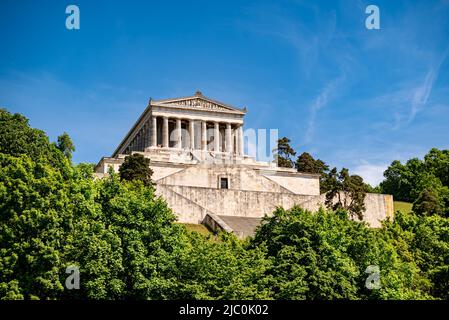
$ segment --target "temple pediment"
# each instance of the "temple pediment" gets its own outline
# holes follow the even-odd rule
[[[186,106],[201,109],[214,110],[218,110],[227,111],[231,109],[227,108],[226,108],[219,104],[211,102],[207,100],[200,98],[193,98],[195,99],[182,100],[173,102],[165,103],[168,105]]]
[[[210,99],[202,95],[201,92],[197,92],[194,96],[179,98],[160,100],[152,101],[152,105],[165,107],[173,107],[193,109],[212,111],[219,111],[224,112],[239,113],[243,114],[246,113],[246,109],[241,109],[233,107],[215,100]]]

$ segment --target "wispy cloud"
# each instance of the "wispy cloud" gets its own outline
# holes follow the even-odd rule
[[[315,129],[315,124],[318,111],[323,108],[328,104],[330,100],[332,100],[345,78],[344,75],[333,80],[326,84],[326,85],[315,99],[309,108],[309,118],[307,126],[307,129],[304,140],[305,143],[311,143]]]
[[[382,120],[371,125],[379,130],[397,131],[413,122],[419,113],[423,111],[426,106],[429,106],[431,95],[436,89],[441,91],[441,88],[435,88],[435,84],[438,78],[441,68],[449,54],[449,47],[438,58],[431,61],[430,66],[426,70],[413,71],[413,74],[403,78],[396,84],[392,83],[389,88],[382,87],[380,91],[364,99],[353,101],[354,105],[372,110],[373,114],[382,115],[378,112],[383,112]],[[373,133],[369,132],[370,136]]]
[[[240,23],[244,30],[248,31],[254,34],[272,38],[289,45],[295,52],[301,75],[307,78],[313,78],[318,70],[321,69],[322,60],[327,57],[322,52],[333,52],[334,45],[331,45],[335,35],[337,20],[336,12],[333,10],[327,10],[323,11],[316,5],[312,3],[299,1],[293,4],[311,16],[306,23],[293,14],[283,6],[278,4],[272,4],[268,6],[258,4],[253,6],[248,7],[248,16],[244,21]]]
[[[290,98],[289,107],[309,114],[304,121],[300,120],[291,125],[299,132],[303,132],[304,125],[306,129],[303,138],[303,144],[312,144],[319,111],[331,103],[338,93],[351,85],[356,74],[355,69],[360,68],[360,63],[352,56],[355,52],[350,41],[343,36],[342,32],[337,30],[337,12],[335,7],[324,11],[318,6],[309,2],[295,2],[295,5],[308,15],[307,22],[298,18],[280,6],[273,5],[268,8],[250,7],[248,19],[242,24],[248,32],[274,39],[288,45],[294,54],[298,66],[296,78],[298,85],[293,92],[288,92]],[[307,102],[304,108],[303,101]],[[270,23],[266,23],[267,19]]]
[[[411,106],[410,115],[408,119],[408,123],[412,122],[419,111],[427,104],[428,100],[433,88],[435,81],[438,77],[440,69],[443,63],[446,59],[449,52],[449,47],[435,63],[431,66],[426,75],[422,84],[414,89],[412,98],[411,102]]]

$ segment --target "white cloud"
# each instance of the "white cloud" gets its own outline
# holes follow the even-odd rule
[[[315,123],[317,112],[328,104],[329,100],[331,100],[333,96],[336,92],[344,78],[344,76],[335,79],[328,83],[322,90],[311,105],[309,109],[310,113],[307,130],[305,136],[305,143],[310,143],[312,139],[315,128]]]
[[[376,95],[363,100],[356,101],[359,107],[375,108],[385,110],[385,114],[389,120],[382,121],[377,124],[384,129],[396,131],[400,129],[405,125],[411,124],[418,114],[427,106],[435,84],[440,72],[441,67],[449,54],[449,47],[439,58],[438,60],[434,59],[431,63],[425,74],[421,72],[415,76],[406,78],[390,91],[385,93],[380,92]]]
[[[389,164],[373,164],[365,163],[367,164],[360,165],[356,167],[353,169],[353,173],[358,175],[362,177],[364,180],[366,182],[373,186],[377,186],[384,178],[383,177],[383,172],[387,169],[388,165]]]
[[[411,111],[410,116],[408,122],[412,122],[418,112],[426,105],[436,79],[438,78],[439,71],[449,52],[449,49],[447,49],[436,63],[434,63],[426,75],[424,81],[422,85],[417,87],[413,90],[413,94],[411,104]]]

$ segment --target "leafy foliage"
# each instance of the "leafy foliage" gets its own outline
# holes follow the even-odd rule
[[[265,223],[260,227],[253,241],[253,247],[262,246],[266,247],[268,257],[274,261],[268,273],[273,279],[274,283],[273,287],[275,299],[414,299],[429,298],[429,282],[419,274],[419,270],[413,261],[406,261],[390,242],[384,230],[373,230],[361,223],[350,220],[344,212],[330,212],[321,210],[313,214],[298,208],[286,210],[280,208],[275,211],[273,216],[265,219]],[[381,286],[376,290],[366,289],[366,268],[371,265],[379,266]]]
[[[362,178],[357,175],[350,175],[349,170],[344,168],[338,173],[336,168],[333,168],[326,176],[323,181],[324,187],[327,190],[325,203],[328,208],[334,210],[346,210],[353,216],[357,216],[360,220],[363,218],[363,214],[365,210],[365,206],[364,202],[366,194],[366,188]]]
[[[144,157],[142,154],[135,153],[125,157],[124,163],[119,168],[120,179],[130,181],[137,180],[141,181],[144,185],[148,186],[152,184],[151,178],[153,173],[152,169],[149,167],[150,159]]]
[[[386,222],[383,230],[385,236],[392,245],[397,248],[398,253],[402,259],[409,261],[413,261],[420,270],[419,276],[422,280],[423,284],[427,282],[426,286],[429,294],[433,297],[439,299],[449,299],[449,236],[449,219],[437,215],[431,216],[421,216],[397,212],[394,221]]]
[[[274,156],[278,166],[280,167],[284,167],[291,168],[294,166],[294,162],[291,158],[296,155],[296,151],[290,146],[290,141],[291,140],[286,137],[285,137],[278,139],[278,143],[277,148],[273,149]]]
[[[380,185],[382,192],[392,194],[396,200],[410,202],[416,202],[415,207],[422,213],[423,208],[420,209],[420,203],[424,201],[427,207],[431,201],[434,208],[428,212],[435,214],[449,215],[449,179],[449,150],[439,150],[434,148],[430,150],[423,160],[416,158],[410,159],[404,164],[396,160],[389,167],[384,173],[385,179]]]
[[[382,192],[382,188],[381,190],[380,186],[376,186],[374,187],[368,183],[365,183],[365,189],[367,193],[374,193],[381,194]]]
[[[265,274],[271,264],[270,260],[266,259],[264,251],[260,248],[248,249],[246,244],[232,235],[222,234],[218,241],[214,241],[209,237],[205,237],[199,234],[191,232],[188,236],[188,244],[178,258],[178,265],[176,271],[177,292],[175,296],[164,295],[167,297],[181,299],[271,299],[271,277]]]
[[[315,160],[309,153],[305,152],[303,152],[297,159],[295,163],[295,166],[298,171],[299,172],[315,174],[322,174],[326,173],[329,169],[329,166],[322,161],[323,160],[317,159]]]
[[[437,214],[439,215],[443,213],[443,208],[440,203],[437,193],[431,189],[424,189],[420,194],[416,200],[413,205],[413,211],[418,214],[422,215],[426,214],[428,215]]]
[[[63,153],[65,157],[71,160],[73,151],[75,151],[75,147],[69,135],[65,132],[62,135],[58,136],[56,145],[59,150]]]
[[[143,169],[143,162],[135,157],[129,163],[137,162],[138,174],[122,177],[112,173],[106,179],[95,179],[92,164],[72,165],[67,153],[69,137],[53,145],[42,131],[30,128],[25,117],[0,110],[0,299],[7,299],[434,299],[449,299],[449,219],[432,213],[439,208],[447,209],[444,193],[445,179],[444,153],[433,151],[427,160],[436,168],[419,174],[428,174],[426,180],[413,180],[413,186],[423,190],[413,209],[420,214],[398,212],[394,221],[386,221],[381,229],[372,229],[348,218],[354,208],[343,203],[331,210],[320,210],[313,214],[296,207],[289,210],[278,208],[271,217],[266,217],[253,239],[243,241],[230,234],[219,235],[219,239],[188,231],[182,224],[175,223],[175,217],[163,199],[156,196],[154,188],[148,181],[148,172]],[[360,192],[364,182],[343,170],[339,173],[334,169],[328,184],[336,190]],[[66,269],[69,265],[80,267],[81,285],[79,290],[65,289]],[[373,290],[366,288],[367,266],[379,266],[381,287]],[[434,188],[440,188],[438,193],[433,192]]]
[[[36,162],[26,155],[12,156],[0,152],[0,270],[0,296],[7,298],[26,298],[30,299],[40,297],[55,298],[62,292],[63,287],[59,278],[61,260],[63,253],[63,245],[61,241],[67,230],[67,222],[66,215],[70,215],[70,202],[67,196],[69,188],[60,172],[47,164]]]
[[[55,144],[51,144],[47,136],[43,131],[29,127],[28,120],[27,118],[20,114],[12,114],[4,109],[0,109],[0,153],[6,154],[17,157],[21,155],[27,155],[32,159],[46,163],[47,163],[62,170],[62,171],[66,170],[68,164],[62,153],[56,151],[57,148]]]

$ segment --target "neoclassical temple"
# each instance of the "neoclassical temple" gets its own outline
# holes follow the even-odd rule
[[[157,194],[165,199],[178,218],[179,222],[205,224],[214,230],[218,229],[233,232],[242,237],[252,234],[264,215],[270,215],[278,205],[287,209],[297,205],[313,212],[324,205],[325,197],[320,194],[320,180],[318,175],[297,172],[294,168],[282,168],[271,162],[263,162],[244,154],[244,117],[247,112],[246,108],[238,108],[206,97],[199,91],[192,96],[159,100],[151,99],[145,109],[110,157],[103,157],[96,166],[95,170],[98,177],[103,177],[111,170],[118,171],[126,156],[135,153],[140,153],[149,159]],[[366,211],[363,219],[373,227],[379,226],[381,221],[393,214],[393,204],[392,197],[388,195],[368,194],[365,200]]]
[[[198,91],[194,96],[174,99],[154,100],[150,99],[147,108],[114,152],[113,157],[122,154],[129,154],[134,151],[144,151],[153,148],[160,148],[184,150],[200,150],[204,152],[211,151],[215,153],[225,153],[239,156],[243,156],[243,118],[247,109],[240,109],[215,101],[204,96]]]

